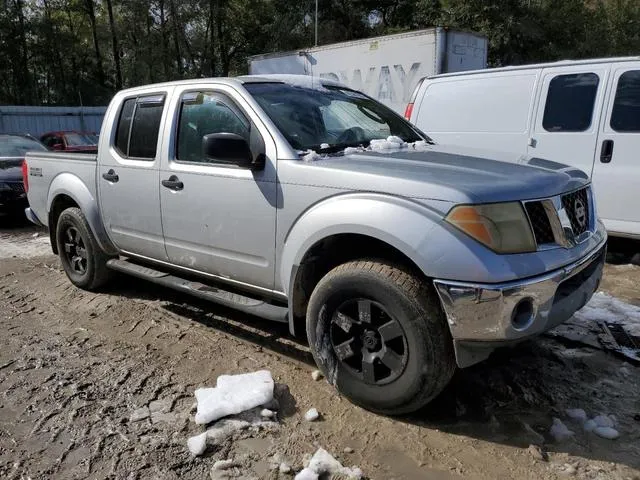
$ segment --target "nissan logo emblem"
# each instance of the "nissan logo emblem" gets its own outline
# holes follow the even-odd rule
[[[584,204],[580,199],[576,199],[574,203],[574,210],[576,219],[578,223],[581,227],[586,227],[587,218],[586,209]]]

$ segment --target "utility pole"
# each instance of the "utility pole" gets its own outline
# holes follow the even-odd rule
[[[315,0],[315,46],[318,46],[318,0]]]

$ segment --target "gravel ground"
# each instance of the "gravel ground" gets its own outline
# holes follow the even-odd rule
[[[239,467],[226,472],[239,478],[276,479],[294,478],[269,467],[284,460],[297,470],[302,467],[304,456],[322,446],[348,466],[359,465],[368,478],[383,479],[544,479],[565,478],[640,479],[640,368],[600,350],[559,343],[547,336],[495,354],[488,362],[457,373],[450,387],[432,405],[412,416],[395,419],[370,414],[343,399],[325,382],[312,380],[313,361],[303,340],[289,337],[285,326],[268,324],[131,278],[119,277],[108,290],[96,295],[72,287],[47,247],[48,234],[30,227],[0,228],[0,453],[0,478],[132,478],[232,478],[210,471],[217,460],[234,459]],[[269,368],[277,384],[278,411],[276,423],[244,430],[199,458],[189,455],[186,439],[204,430],[193,423],[194,388],[214,385],[218,374],[256,371]],[[565,409],[579,407],[591,414],[615,414],[621,437],[612,442],[584,432],[564,414]],[[608,266],[603,289],[640,306],[640,267]],[[553,417],[561,418],[576,435],[557,444],[548,433]],[[318,422],[306,422],[303,415],[313,406],[321,413]]]

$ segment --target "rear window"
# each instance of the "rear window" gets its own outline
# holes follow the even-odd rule
[[[154,95],[134,98],[125,100],[122,107],[117,127],[115,145],[116,149],[125,157],[147,160],[154,160],[155,158],[162,114],[164,107],[164,95]]]
[[[46,147],[37,141],[26,137],[9,135],[0,135],[0,157],[24,157],[25,153],[29,151],[47,151]]]
[[[612,129],[618,132],[640,132],[640,70],[626,72],[621,75],[618,81],[610,124]]]
[[[594,73],[582,73],[576,74],[558,75],[550,81],[543,118],[543,128],[550,132],[582,132],[588,130],[591,125],[599,81],[599,77]]]

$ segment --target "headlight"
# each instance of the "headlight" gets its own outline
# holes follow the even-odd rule
[[[531,228],[523,208],[519,201],[510,203],[503,203],[479,205],[462,205],[453,208],[446,217],[447,221],[487,247],[498,253],[519,253],[532,252],[536,250],[536,245]]]

